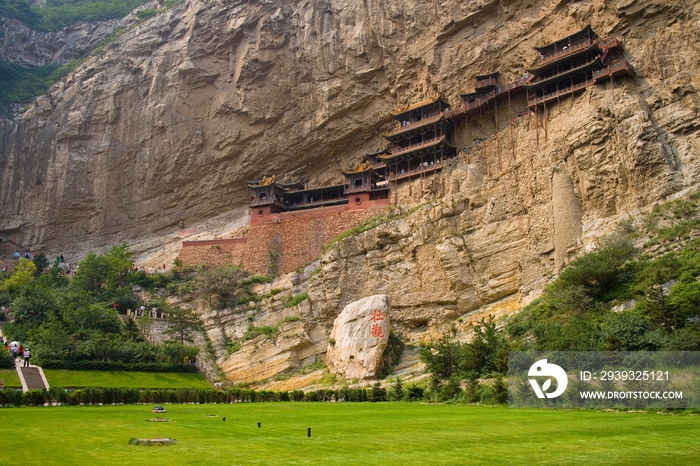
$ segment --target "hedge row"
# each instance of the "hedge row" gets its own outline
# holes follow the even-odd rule
[[[194,373],[198,372],[196,366],[182,364],[160,363],[126,363],[119,361],[72,360],[54,360],[43,358],[41,360],[41,367],[45,369],[60,369],[83,370],[112,371],[129,371],[152,372],[177,372]]]
[[[47,390],[32,390],[25,393],[14,389],[0,389],[0,406],[42,406],[46,404],[72,405],[107,404],[133,404],[140,403],[149,404],[172,403],[222,403],[255,402],[290,401],[306,402],[325,401],[370,402],[387,401],[390,397],[385,388],[375,386],[371,388],[344,388],[336,390],[327,389],[305,392],[300,390],[290,391],[277,391],[234,388],[226,390],[204,389],[150,389],[122,388],[90,388],[71,390],[59,388],[51,388]]]

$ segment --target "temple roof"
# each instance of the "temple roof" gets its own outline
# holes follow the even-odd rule
[[[360,173],[369,171],[373,170],[373,165],[369,162],[362,163],[355,163],[352,168],[341,169],[341,173],[348,175],[356,173]]]
[[[565,55],[565,59],[572,59],[593,51],[597,50],[599,46],[597,42],[594,41],[588,46],[574,51],[570,53]],[[548,68],[556,65],[560,60],[560,58],[554,60],[548,60],[547,62],[539,64],[537,63],[529,68],[525,70],[535,75]]]
[[[276,179],[275,175],[264,175],[261,180],[249,181],[248,180],[247,185],[252,188],[265,186],[273,184],[276,184]]]
[[[391,116],[396,119],[400,119],[399,117],[406,114],[423,107],[430,106],[435,104],[441,101],[449,108],[449,103],[441,96],[436,97],[438,98],[432,99],[428,99],[408,106],[398,111],[394,112],[390,112]]]
[[[589,24],[583,28],[583,29],[563,38],[557,40],[548,44],[541,46],[537,46],[533,48],[541,53],[546,53],[550,49],[556,46],[562,47],[584,35],[586,36],[590,35],[591,38],[595,39],[597,36]]]
[[[490,73],[482,75],[477,75],[476,77],[477,81],[484,80],[493,77],[497,77],[500,73],[499,71],[495,71]]]

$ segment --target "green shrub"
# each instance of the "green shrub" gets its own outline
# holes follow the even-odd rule
[[[244,341],[250,340],[262,335],[270,336],[279,333],[279,330],[277,326],[269,326],[257,327],[250,325],[241,340]]]
[[[157,12],[159,11],[152,9],[144,9],[137,12],[136,15],[138,19],[143,20],[147,19],[154,16],[159,13]]]
[[[241,284],[245,285],[246,284],[256,284],[271,283],[274,279],[274,275],[265,275],[253,274],[246,278],[247,279],[242,280]]]
[[[308,294],[307,292],[303,292],[294,296],[287,302],[285,307],[287,308],[295,306],[301,302],[307,299],[308,299]]]
[[[4,348],[0,348],[0,368],[14,368],[15,366],[13,359],[10,353],[4,350]]]

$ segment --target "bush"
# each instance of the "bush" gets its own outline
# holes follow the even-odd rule
[[[620,235],[611,235],[600,250],[587,254],[576,259],[561,273],[556,281],[552,286],[553,290],[582,286],[591,297],[600,297],[621,279],[621,269],[623,265],[631,256],[634,248],[628,238]]]
[[[279,330],[277,326],[265,326],[261,327],[249,326],[242,339],[242,341],[245,341],[253,339],[261,335],[265,335],[270,336],[279,333]]]
[[[10,353],[4,350],[4,348],[0,350],[0,368],[13,368],[15,367],[14,362]]]
[[[295,306],[301,302],[307,299],[308,299],[308,293],[306,292],[302,292],[292,297],[286,304],[287,308]]]

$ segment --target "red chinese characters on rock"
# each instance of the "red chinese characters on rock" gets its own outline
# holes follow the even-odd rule
[[[381,338],[385,337],[384,330],[378,322],[385,320],[386,316],[379,310],[374,310],[371,319],[373,323],[371,330],[371,336],[377,338]]]

